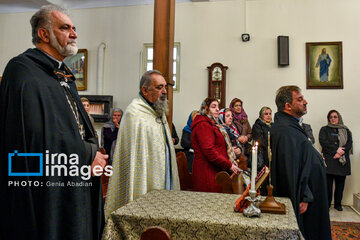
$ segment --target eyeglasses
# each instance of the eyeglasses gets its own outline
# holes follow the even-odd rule
[[[337,119],[339,117],[337,116],[331,116],[328,118],[333,119],[331,118]]]

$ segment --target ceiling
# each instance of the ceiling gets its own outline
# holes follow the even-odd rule
[[[37,10],[43,5],[51,4],[55,4],[59,5],[68,9],[96,8],[105,7],[128,6],[133,5],[138,5],[153,4],[155,0],[0,0],[0,13],[28,12],[32,12]],[[176,2],[199,2],[220,1],[224,0],[176,0]]]

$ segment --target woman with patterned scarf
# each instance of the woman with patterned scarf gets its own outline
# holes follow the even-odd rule
[[[249,157],[251,147],[250,143],[252,139],[252,130],[250,125],[248,119],[247,115],[243,107],[243,103],[240,99],[236,98],[234,98],[231,102],[229,106],[233,115],[233,121],[240,135],[239,142],[244,145],[244,153],[247,158]]]
[[[223,125],[224,129],[226,130],[229,137],[235,154],[238,162],[238,166],[243,170],[247,170],[247,158],[244,154],[244,146],[239,140],[241,137],[237,129],[233,123],[233,115],[230,109],[226,108],[221,110],[218,118],[219,122]]]
[[[329,209],[332,201],[333,183],[335,180],[334,207],[339,211],[343,211],[341,203],[342,199],[346,176],[351,174],[351,170],[350,159],[349,154],[352,148],[352,135],[350,130],[343,123],[342,117],[339,112],[335,110],[330,110],[327,116],[328,124],[321,128],[319,135],[319,140],[322,147],[322,152],[324,156],[327,166],[326,171],[327,175],[328,203]]]
[[[200,115],[196,116],[191,127],[192,134],[191,135],[191,140],[195,156],[194,155],[192,178],[193,176],[193,187],[194,191],[209,192],[222,192],[222,188],[218,185],[216,183],[215,177],[217,172],[226,170],[238,174],[242,171],[237,166],[235,161],[235,155],[233,151],[229,137],[222,125],[218,123],[219,109],[219,104],[217,100],[213,98],[206,98],[203,102],[200,109]]]

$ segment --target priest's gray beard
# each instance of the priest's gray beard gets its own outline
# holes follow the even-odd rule
[[[57,39],[52,30],[50,30],[50,45],[56,49],[63,57],[72,56],[76,54],[78,50],[76,43],[76,40],[73,39],[68,42],[66,46],[62,47],[59,43]]]
[[[165,112],[165,115],[167,115],[169,111],[168,100],[166,97],[166,94],[162,95],[161,95],[159,99],[154,103],[154,108],[156,113],[160,116],[162,116]]]

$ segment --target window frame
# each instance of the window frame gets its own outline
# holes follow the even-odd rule
[[[173,79],[175,75],[175,84],[173,88],[173,91],[178,92],[180,91],[180,42],[174,42],[174,48],[176,48],[177,49],[176,54],[176,56],[173,56],[173,65],[175,61],[176,63],[176,72],[177,73],[173,74]],[[147,66],[150,61],[153,65],[153,59],[148,59],[148,50],[149,48],[153,48],[153,43],[145,43],[143,44],[142,57],[142,74],[146,72],[147,70]]]

